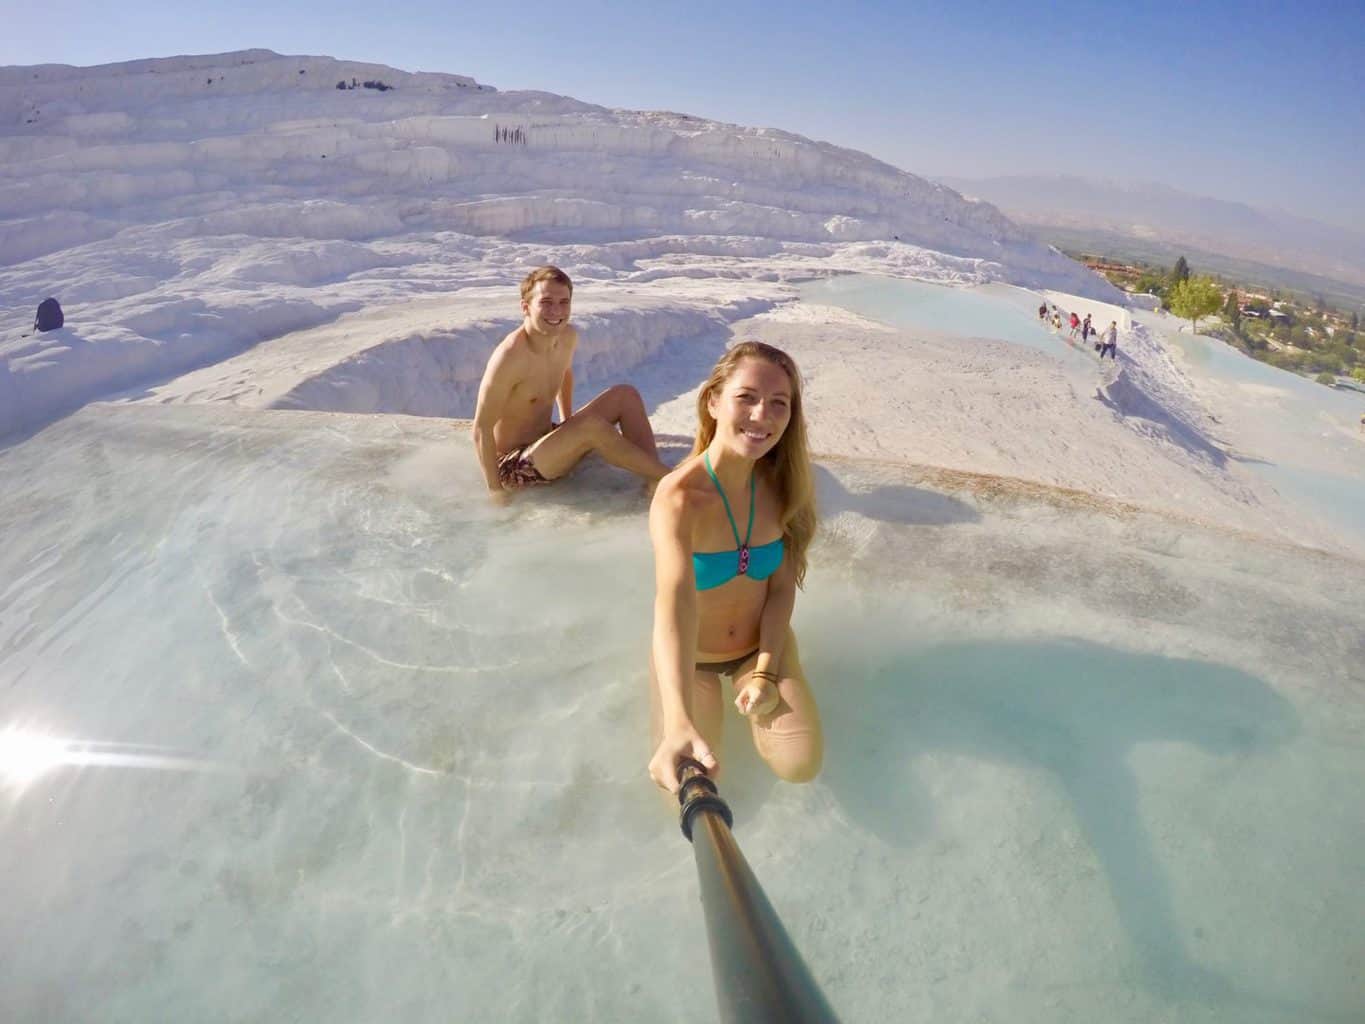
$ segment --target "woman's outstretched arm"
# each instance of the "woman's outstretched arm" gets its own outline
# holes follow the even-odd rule
[[[652,641],[652,659],[660,697],[663,735],[648,768],[655,783],[673,793],[678,791],[677,761],[682,755],[693,757],[710,770],[717,764],[713,753],[692,722],[685,688],[693,681],[698,627],[697,605],[686,494],[674,475],[661,482],[650,508],[650,532],[655,557],[656,587]]]

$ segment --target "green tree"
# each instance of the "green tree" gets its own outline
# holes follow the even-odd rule
[[[1228,292],[1226,303],[1223,309],[1223,315],[1235,333],[1240,334],[1240,323],[1241,317],[1237,290],[1233,289]]]
[[[1169,297],[1169,306],[1175,315],[1192,320],[1192,330],[1197,331],[1197,320],[1218,311],[1223,306],[1223,296],[1218,286],[1210,277],[1189,277],[1177,283],[1172,290]]]
[[[1189,279],[1190,275],[1190,270],[1187,262],[1183,254],[1177,260],[1170,274],[1170,279],[1172,286],[1174,286]]]
[[[1328,372],[1322,372],[1317,375],[1316,382],[1328,386],[1334,386],[1336,379],[1335,374]]]
[[[1355,379],[1365,384],[1365,367],[1358,367],[1353,370],[1351,376]]]

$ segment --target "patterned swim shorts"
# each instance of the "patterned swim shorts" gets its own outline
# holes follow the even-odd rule
[[[534,441],[514,448],[498,457],[497,468],[499,481],[503,488],[512,490],[551,482],[537,470],[526,451],[542,439],[538,438]],[[557,428],[559,424],[553,424],[544,437]]]

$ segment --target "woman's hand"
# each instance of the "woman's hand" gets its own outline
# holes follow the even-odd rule
[[[717,761],[709,746],[690,722],[665,731],[659,745],[649,763],[649,774],[656,784],[671,793],[678,793],[680,786],[678,775],[678,762],[681,757],[690,757],[701,763],[710,774],[717,768]]]
[[[756,718],[767,714],[775,709],[779,701],[779,694],[775,682],[762,676],[749,675],[739,688],[734,703],[740,713],[751,718]]]

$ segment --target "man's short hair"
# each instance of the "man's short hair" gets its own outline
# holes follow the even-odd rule
[[[533,270],[522,282],[520,288],[521,301],[529,302],[536,285],[543,281],[550,281],[567,286],[572,297],[573,285],[571,279],[564,271],[554,265],[546,265]]]

